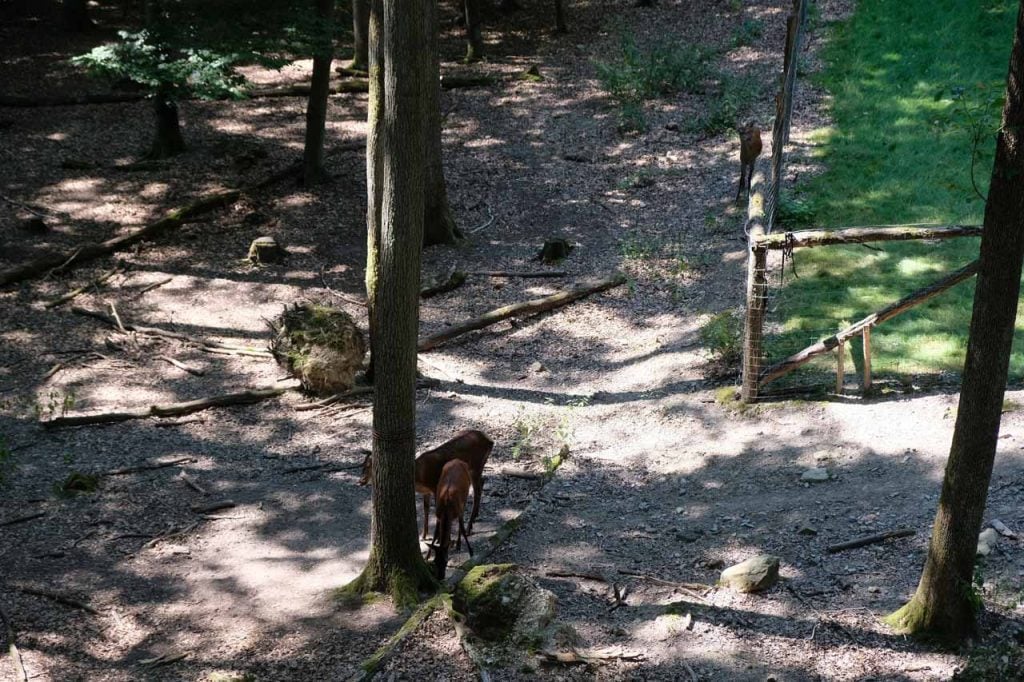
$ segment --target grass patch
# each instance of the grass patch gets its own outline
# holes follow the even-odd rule
[[[816,132],[820,159],[827,170],[800,188],[801,205],[782,206],[785,222],[797,228],[809,217],[816,225],[833,227],[893,223],[982,223],[984,206],[973,185],[986,193],[999,114],[996,107],[1005,77],[1017,3],[1001,0],[972,3],[914,0],[896,4],[875,0],[862,0],[851,19],[836,28],[825,54],[826,68],[818,78],[832,96],[833,128]],[[813,248],[796,252],[797,279],[788,274],[777,312],[767,322],[777,325],[767,347],[772,360],[782,358],[965,264],[978,256],[978,239],[959,239],[936,243],[909,242],[879,245],[879,252],[862,246]],[[878,327],[872,335],[874,373],[901,375],[961,371],[975,287],[972,280]],[[1010,372],[1015,379],[1024,375],[1020,317]],[[860,372],[860,344],[851,353]]]

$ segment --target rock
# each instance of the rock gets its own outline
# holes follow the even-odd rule
[[[318,395],[330,395],[348,390],[354,383],[356,374],[361,368],[366,349],[366,343],[360,330],[348,313],[331,307],[302,303],[286,309],[271,325],[275,333],[270,345],[270,349],[278,363],[287,368],[292,375],[301,381],[304,389]]]
[[[515,572],[515,564],[480,565],[471,570],[456,587],[453,597],[453,607],[465,615],[467,624],[477,635],[486,640],[508,640],[529,649],[537,649],[558,639],[570,644],[577,638],[574,631],[553,625],[556,613],[557,599],[553,593],[536,585],[532,580]]]
[[[272,237],[264,236],[253,240],[249,248],[248,255],[248,259],[255,264],[279,263],[286,255],[285,249]]]
[[[806,470],[801,474],[800,479],[803,482],[824,482],[829,480],[830,476],[828,470],[825,468],[811,468]]]
[[[977,555],[988,556],[996,547],[998,542],[999,536],[998,532],[992,528],[985,528],[979,535],[976,552]]]
[[[718,584],[733,589],[739,592],[746,593],[764,590],[776,583],[779,577],[780,558],[770,555],[760,555],[730,567],[722,571]]]
[[[801,535],[810,536],[816,536],[818,533],[817,529],[808,523],[802,523],[797,526],[797,533]]]
[[[996,530],[999,534],[1012,539],[1016,539],[1017,534],[1009,528],[999,519],[993,519],[990,523],[991,527]]]
[[[537,373],[542,373],[548,371],[546,367],[539,361],[536,361],[531,364],[530,368],[532,372]]]

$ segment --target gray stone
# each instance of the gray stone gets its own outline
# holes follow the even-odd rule
[[[821,482],[828,481],[830,477],[828,470],[825,468],[811,468],[806,470],[801,474],[800,479],[803,482]]]
[[[999,535],[997,531],[991,528],[987,528],[979,534],[977,546],[976,555],[987,556],[997,547]]]
[[[746,593],[764,590],[776,583],[779,577],[779,571],[780,561],[778,557],[767,555],[759,555],[723,570],[719,580],[721,586],[728,587],[736,591]]]

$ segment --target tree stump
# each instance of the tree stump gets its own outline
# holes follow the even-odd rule
[[[539,255],[539,259],[546,264],[550,264],[558,262],[567,257],[573,248],[569,241],[563,238],[546,240]]]
[[[284,247],[279,244],[273,237],[265,236],[253,240],[249,248],[248,255],[248,260],[255,264],[267,264],[278,263],[282,261],[286,254]]]
[[[354,383],[356,373],[361,369],[366,349],[366,343],[361,332],[351,317],[345,311],[325,306],[303,303],[284,309],[283,314],[269,324],[276,334],[269,347],[276,360],[302,383],[303,389],[318,395],[331,395],[349,390]]]

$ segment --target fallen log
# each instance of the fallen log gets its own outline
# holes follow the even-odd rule
[[[976,260],[939,280],[902,298],[829,337],[809,346],[768,368],[760,376],[759,385],[763,386],[768,383],[783,376],[797,367],[806,363],[816,356],[831,351],[847,340],[859,334],[866,328],[878,325],[952,287],[968,279],[977,273],[980,261]]]
[[[898,529],[900,530],[889,531],[833,545],[826,548],[826,552],[830,554],[861,547],[882,542],[889,539],[907,537],[914,535],[916,531],[912,529]]]
[[[546,278],[550,277],[554,278],[567,276],[567,272],[563,271],[541,271],[537,272],[523,271],[472,271],[465,273],[469,275],[506,278]]]
[[[6,520],[0,522],[0,527],[10,526],[36,519],[45,516],[46,512],[40,511],[16,517]]]
[[[112,476],[125,475],[145,471],[156,470],[196,461],[191,457],[183,457],[163,462],[151,463],[126,467],[103,472],[103,476]]]
[[[114,423],[136,419],[185,415],[215,407],[253,404],[280,395],[295,388],[295,386],[285,386],[256,389],[183,402],[132,409],[120,412],[105,412],[63,416],[40,422],[44,428],[57,428],[87,425]]]
[[[481,316],[451,327],[421,340],[418,345],[418,351],[426,352],[450,340],[468,332],[484,328],[509,318],[534,314],[558,308],[595,293],[619,286],[626,282],[626,276],[620,273],[608,278],[589,282],[565,291],[546,297],[506,306],[490,311]]]
[[[752,240],[751,246],[769,249],[784,249],[842,244],[855,244],[882,241],[897,241],[931,239],[944,239],[960,237],[981,237],[982,230],[981,226],[971,225],[951,225],[947,226],[925,225],[888,225],[886,226],[869,226],[832,230],[805,230],[761,235]]]
[[[90,243],[80,246],[73,252],[56,252],[45,255],[26,263],[18,265],[0,272],[0,286],[16,282],[38,275],[55,268],[67,268],[74,264],[80,264],[123,249],[140,241],[154,237],[167,230],[176,228],[207,212],[232,204],[242,195],[238,190],[211,194],[185,207],[170,211],[165,217],[138,230],[98,243]]]

